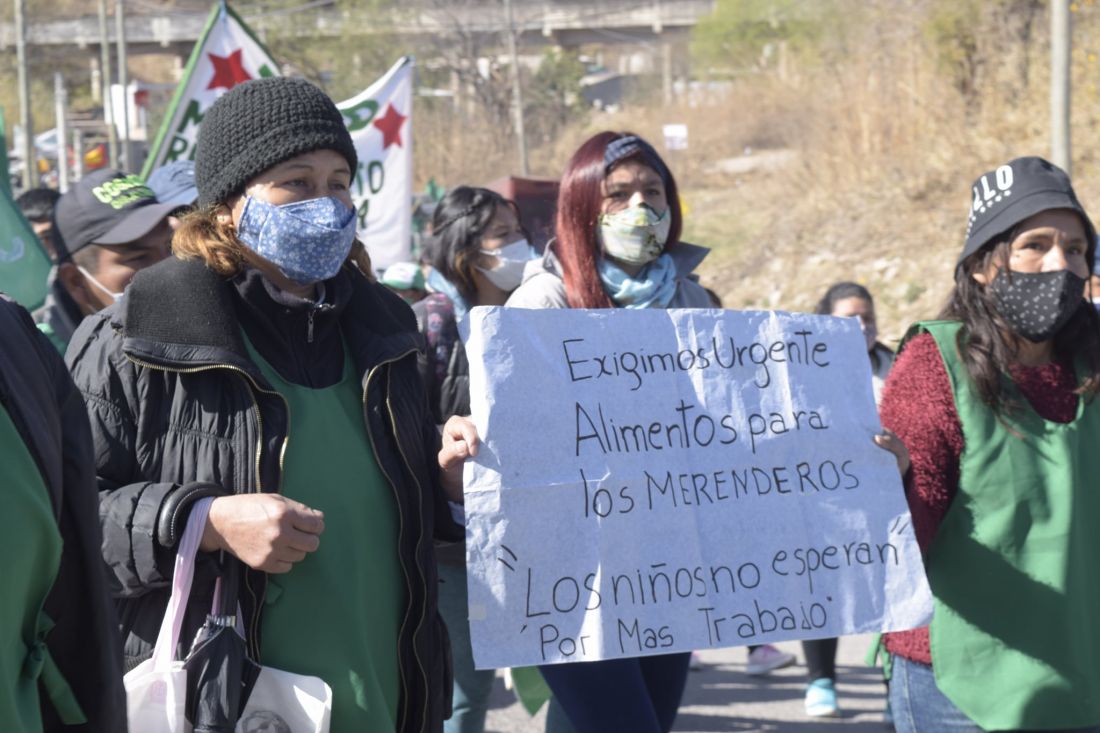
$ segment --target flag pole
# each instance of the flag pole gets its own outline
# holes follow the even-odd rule
[[[54,83],[56,127],[57,145],[58,189],[63,193],[68,190],[70,181],[68,155],[67,93],[62,72],[54,72]]]
[[[26,47],[25,0],[15,0],[15,18],[17,50],[18,88],[20,107],[20,119],[24,137],[21,155],[23,159],[22,185],[25,190],[35,187],[37,183],[37,162],[35,153],[33,123],[30,105],[30,91]]]
[[[73,178],[74,182],[82,179],[84,174],[84,149],[83,136],[80,129],[74,129],[72,137],[73,139],[73,149],[74,161]]]
[[[115,0],[116,39],[118,62],[118,75],[122,101],[120,153],[119,168],[125,172],[129,172],[131,164],[129,105],[129,99],[126,39],[125,30],[125,7],[124,0]]]
[[[98,0],[98,16],[100,37],[102,97],[104,122],[107,127],[108,137],[108,165],[112,168],[118,168],[118,146],[117,129],[114,124],[111,106],[111,71],[110,50],[106,6],[106,0]]]

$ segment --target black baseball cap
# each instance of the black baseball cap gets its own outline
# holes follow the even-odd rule
[[[970,256],[991,242],[1003,237],[1019,223],[1040,212],[1053,209],[1066,209],[1074,211],[1081,217],[1089,244],[1089,259],[1091,267],[1096,238],[1095,227],[1076,195],[1068,175],[1059,167],[1040,157],[1030,156],[1015,159],[983,174],[973,183],[966,241],[957,263],[957,269]]]
[[[58,200],[54,214],[56,231],[60,234],[65,254],[71,255],[89,244],[109,246],[129,243],[147,234],[176,208],[176,204],[159,202],[151,189],[136,175],[129,175],[113,169],[102,169],[84,177]]]

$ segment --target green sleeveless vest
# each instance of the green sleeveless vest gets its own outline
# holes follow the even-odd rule
[[[406,603],[399,551],[400,520],[392,490],[374,457],[364,420],[360,382],[346,345],[343,379],[330,387],[313,389],[288,382],[244,338],[249,354],[269,382],[286,399],[290,417],[281,494],[324,512],[325,529],[318,548],[286,573],[270,576],[263,614],[262,663],[301,674],[318,676],[330,685],[333,695],[331,726],[333,733],[395,731],[401,691],[398,640]]]
[[[956,322],[918,322],[907,337],[925,331],[935,338],[949,377],[964,437],[958,491],[928,552],[927,570],[935,606],[930,630],[933,667],[938,687],[969,717],[986,730],[1072,728],[1100,724],[1100,578],[1092,562],[1100,559],[1100,404],[1079,402],[1075,419],[1066,425],[1043,420],[1017,391],[1015,399],[1020,408],[1001,420],[981,401],[958,354],[956,339],[961,326]]]

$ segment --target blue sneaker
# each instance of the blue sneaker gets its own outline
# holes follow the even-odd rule
[[[833,680],[826,678],[820,678],[810,683],[806,689],[805,700],[805,711],[808,717],[835,717],[839,715],[836,692]]]

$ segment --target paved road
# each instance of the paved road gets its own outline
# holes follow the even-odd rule
[[[838,690],[842,716],[834,719],[814,720],[805,717],[802,705],[805,677],[800,646],[797,642],[778,644],[780,648],[797,654],[800,663],[764,678],[744,675],[746,650],[742,648],[703,651],[701,655],[706,665],[702,670],[691,672],[684,698],[674,730],[680,733],[705,733],[721,731],[784,733],[886,733],[890,730],[882,721],[884,690],[879,670],[866,667],[862,660],[869,645],[869,636],[842,638],[838,653]],[[490,733],[543,733],[546,708],[533,718],[527,715],[498,675],[487,726]]]

